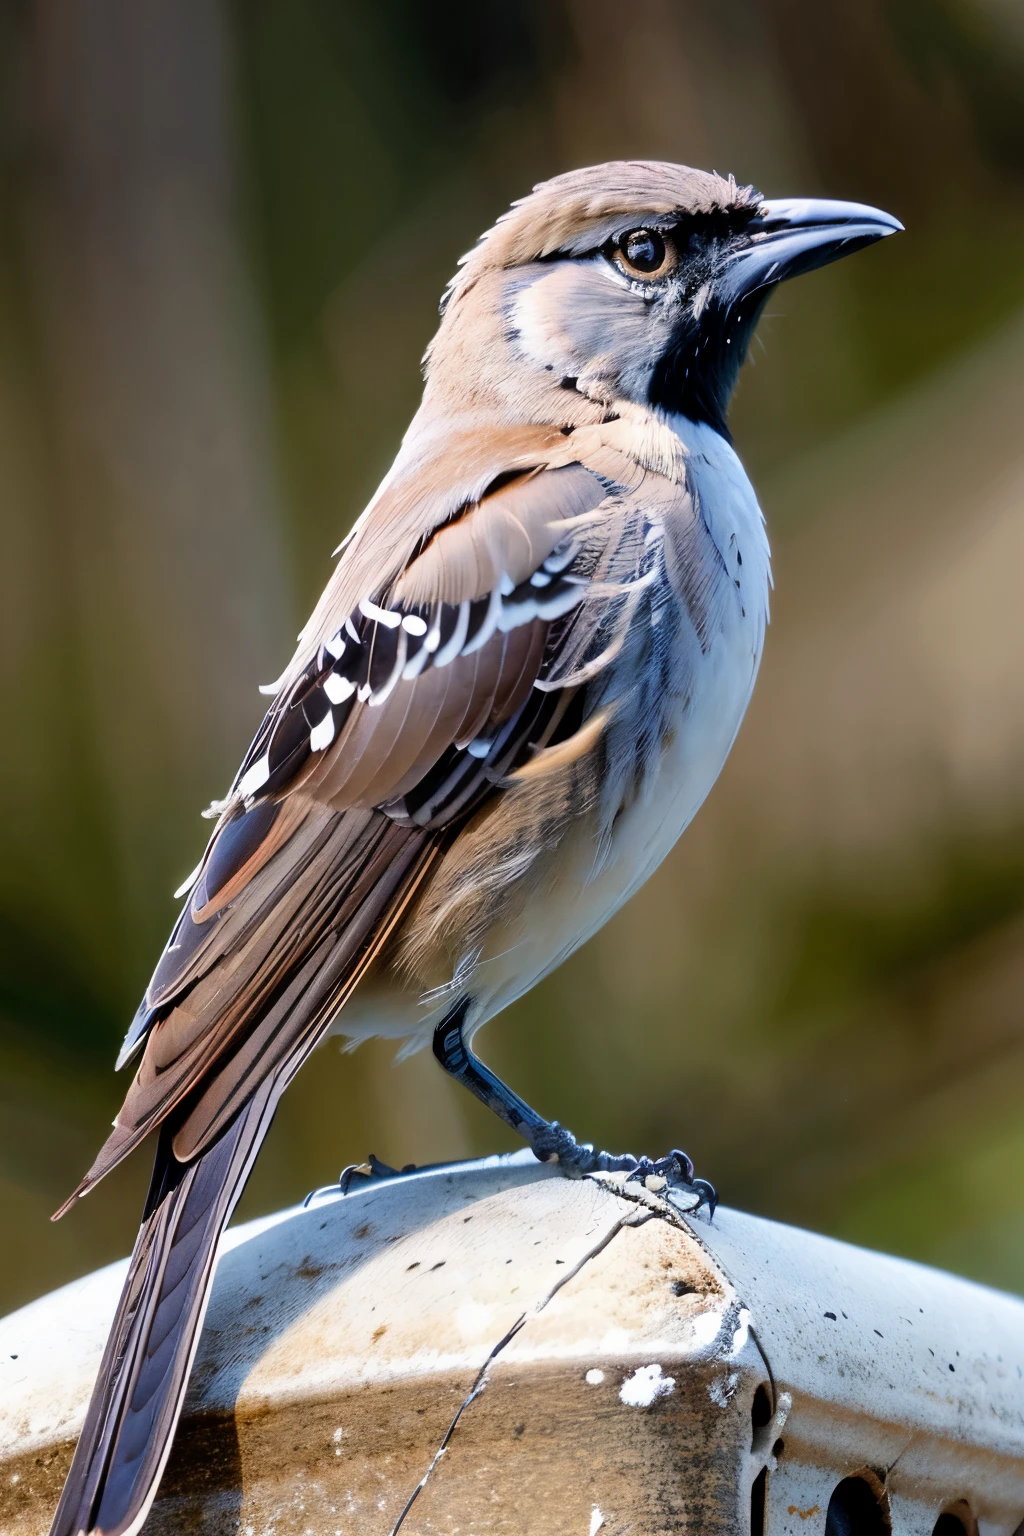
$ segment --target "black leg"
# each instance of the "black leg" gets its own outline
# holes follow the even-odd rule
[[[713,1214],[717,1200],[714,1189],[706,1180],[694,1178],[693,1164],[685,1153],[677,1149],[659,1160],[625,1154],[614,1155],[577,1142],[574,1136],[556,1121],[547,1121],[514,1092],[475,1055],[464,1039],[463,1028],[469,1000],[464,1000],[454,1007],[434,1030],[433,1053],[445,1071],[465,1086],[528,1143],[540,1161],[557,1160],[569,1173],[582,1174],[600,1171],[622,1171],[636,1174],[640,1179],[652,1176],[687,1185],[698,1193],[700,1204],[707,1204]]]
[[[433,1038],[433,1053],[445,1071],[469,1090],[536,1150],[541,1160],[546,1160],[558,1149],[553,1146],[544,1155],[538,1148],[536,1138],[543,1140],[552,1127],[480,1060],[466,1043],[463,1034],[463,1025],[468,1006],[467,999],[460,1002],[436,1027]]]

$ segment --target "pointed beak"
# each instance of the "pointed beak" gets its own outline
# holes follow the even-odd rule
[[[729,254],[717,286],[719,298],[728,305],[780,282],[814,270],[903,229],[902,224],[891,215],[867,205],[829,200],[803,199],[782,199],[764,202],[746,230],[749,244]]]

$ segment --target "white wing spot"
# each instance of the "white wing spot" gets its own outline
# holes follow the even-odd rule
[[[554,551],[543,561],[542,570],[551,574],[559,574],[568,566],[578,552],[578,545],[570,540],[567,544],[559,544]]]
[[[414,680],[422,671],[428,662],[430,654],[427,644],[425,643],[405,665],[402,671],[402,680],[409,681]]]
[[[237,794],[240,799],[247,799],[265,784],[268,780],[270,775],[268,758],[266,754],[250,766],[239,782],[237,789]]]
[[[326,676],[323,682],[323,690],[331,704],[338,705],[349,699],[355,692],[355,684],[348,679],[337,673],[332,672]]]
[[[324,719],[310,731],[310,748],[314,753],[326,749],[334,739],[335,729],[332,711],[328,711]]]
[[[408,614],[402,620],[402,626],[407,633],[415,637],[421,637],[425,635],[428,627],[424,619],[418,615]]]
[[[424,642],[424,651],[429,654],[436,652],[440,641],[441,606],[439,606],[434,621]]]
[[[370,599],[362,599],[359,604],[359,610],[366,617],[390,629],[399,627],[402,622],[402,615],[383,608],[375,604]]]
[[[458,618],[453,632],[448,642],[437,651],[434,657],[434,667],[441,668],[450,663],[460,653],[465,642],[468,629],[470,604],[468,600],[464,600],[459,606]]]
[[[462,654],[467,655],[471,654],[482,647],[490,638],[497,626],[501,611],[501,597],[498,590],[494,589],[490,596],[487,610],[482,625],[471,641],[463,647]]]
[[[580,583],[537,603],[537,613],[546,620],[552,620],[561,616],[567,612],[581,600],[581,594],[579,588]]]

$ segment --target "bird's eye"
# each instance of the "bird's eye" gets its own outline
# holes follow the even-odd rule
[[[630,275],[649,279],[663,276],[675,266],[675,252],[667,244],[665,239],[658,231],[645,228],[640,228],[629,233],[620,241],[614,253],[623,269]]]

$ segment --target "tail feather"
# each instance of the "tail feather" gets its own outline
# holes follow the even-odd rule
[[[399,828],[382,816],[360,816],[350,839],[355,852],[340,873],[328,867],[306,909],[295,894],[297,938],[287,962],[280,964],[276,987],[259,998],[240,1040],[232,1029],[182,1089],[160,1127],[156,1163],[141,1228],[86,1419],[51,1530],[51,1536],[134,1536],[147,1516],[169,1454],[205,1312],[217,1247],[285,1087],[323,1034],[400,919],[444,842],[417,829]],[[76,1197],[129,1149],[113,1134]],[[230,955],[223,957],[220,990],[229,995],[240,983]],[[124,1113],[130,1138],[145,1132],[150,1120],[133,1123],[130,1092]],[[209,1028],[217,1035],[217,1014]]]
[[[149,1512],[171,1446],[203,1320],[218,1243],[273,1116],[281,1089],[268,1081],[210,1149],[188,1167],[174,1159],[167,1137],[161,1136],[147,1208],[98,1377],[98,1384],[51,1528],[51,1536],[78,1536],[94,1532],[109,1536],[135,1536]]]

